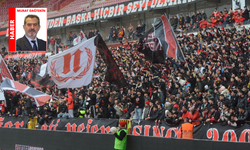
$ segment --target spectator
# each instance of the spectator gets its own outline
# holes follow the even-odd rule
[[[185,22],[187,26],[188,23],[188,25],[191,23],[191,19],[188,13],[186,15],[186,22]]]
[[[59,103],[58,109],[58,113],[57,117],[60,118],[61,117],[65,118],[69,115],[67,115],[68,110],[67,106],[66,106],[64,101],[62,100],[60,100]]]
[[[243,105],[242,105],[238,107],[238,112],[236,116],[235,118],[234,116],[234,121],[236,122],[237,126],[241,126],[243,124],[249,119],[248,114],[249,113],[245,110]]]
[[[114,31],[113,26],[111,26],[110,29],[109,36],[109,40],[112,40],[113,34],[113,29]]]
[[[124,108],[120,100],[118,103],[118,100],[115,100],[115,105],[114,109],[116,110],[116,115],[120,116],[119,117],[120,119],[123,115],[123,110]]]
[[[196,22],[198,22],[198,23],[203,19],[201,14],[200,11],[197,11],[196,18]]]
[[[57,47],[61,47],[61,38],[58,36],[56,40],[56,45]]]
[[[179,20],[179,25],[182,26],[185,24],[185,19],[181,13]]]
[[[217,111],[217,106],[216,105],[212,105],[210,108],[210,110],[208,114],[208,120],[207,118],[206,122],[215,123],[217,123],[219,118],[220,118],[220,113],[221,112]]]
[[[122,41],[124,35],[124,31],[122,27],[119,32],[119,33],[118,37],[119,36],[118,40],[121,41]]]
[[[97,29],[95,29],[94,34],[94,35],[98,35],[99,34],[99,30]]]
[[[203,17],[202,21],[199,21],[200,27],[202,29],[206,28],[208,23],[207,22]]]
[[[217,9],[216,7],[211,16],[214,16],[215,18],[219,16],[219,11],[218,13]]]
[[[170,24],[172,28],[174,25],[174,20],[173,16],[170,16]]]
[[[116,41],[116,36],[117,38],[116,32],[113,30],[112,40],[113,42]]]
[[[68,98],[64,99],[68,102],[66,104],[68,108],[68,116],[69,118],[73,118],[74,117],[73,112],[74,106],[73,102],[72,93],[68,91]]]
[[[131,22],[130,25],[128,29],[128,33],[129,31],[127,39],[132,39],[132,35],[134,30],[134,28],[132,24]]]
[[[145,118],[145,120],[151,120],[155,121],[158,117],[159,116],[158,107],[159,106],[155,105],[153,107],[153,111],[151,112],[149,117]]]
[[[2,46],[2,51],[0,52],[5,53],[6,52],[6,48],[4,44]]]
[[[148,115],[150,112],[149,100],[148,99],[145,103],[145,106],[143,110],[142,119],[143,120],[148,117]]]
[[[143,22],[141,26],[142,28],[142,34],[145,34],[146,30],[146,24],[144,23]]]
[[[188,110],[190,111],[189,115],[190,113],[189,118],[192,122],[193,125],[195,126],[200,125],[199,117],[200,119],[199,115],[199,111],[197,109],[196,111],[194,107],[192,107]]]
[[[174,21],[173,30],[175,31],[179,22],[178,23],[178,19],[177,16],[174,16]]]
[[[218,123],[219,122],[224,125],[226,125],[228,123],[230,115],[229,109],[227,104],[223,104],[223,105],[220,116]]]
[[[203,9],[201,16],[201,18],[205,18],[203,19],[207,20],[207,15]]]
[[[137,120],[136,124],[137,122],[139,124],[141,122],[142,118],[142,110],[144,106],[144,100],[141,94],[141,91],[137,91],[137,97],[135,99],[135,105],[136,109],[135,107],[135,113]]]
[[[247,22],[249,18],[249,11],[245,5],[244,8],[243,16],[244,20],[244,23],[248,23]]]
[[[164,110],[162,105],[160,104],[156,105],[158,106],[158,116],[156,120],[154,121],[159,124],[163,121],[164,121],[165,115],[165,110]]]
[[[55,48],[55,41],[54,37],[51,37],[50,40],[49,44],[50,42],[50,51],[53,51]]]
[[[193,12],[193,15],[191,17],[192,21],[192,25],[194,25],[196,23],[196,19],[197,17],[195,12]]]

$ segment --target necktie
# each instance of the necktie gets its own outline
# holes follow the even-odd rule
[[[39,50],[37,48],[36,41],[34,40],[30,41],[33,43],[33,48],[31,48],[35,51]]]

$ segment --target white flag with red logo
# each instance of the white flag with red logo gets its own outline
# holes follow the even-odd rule
[[[47,69],[49,74],[53,80],[58,86],[58,88],[76,88],[90,84],[93,75],[94,65],[95,61],[96,47],[94,43],[95,37],[92,38],[81,43],[63,52],[49,57],[48,62]]]

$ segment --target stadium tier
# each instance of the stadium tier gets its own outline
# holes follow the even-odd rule
[[[35,146],[36,149],[71,149],[66,146],[59,146],[51,144],[44,145],[39,140],[39,136],[52,135],[44,141],[60,143],[53,138],[53,134],[59,137],[79,137],[74,132],[80,132],[85,137],[97,138],[103,137],[110,141],[111,132],[115,137],[115,149],[125,149],[128,136],[128,149],[140,149],[144,146],[136,147],[136,140],[144,141],[146,137],[154,142],[163,140],[156,149],[166,145],[165,138],[177,144],[178,149],[202,149],[206,143],[205,149],[220,149],[223,144],[228,149],[233,148],[240,143],[244,148],[250,139],[250,27],[249,18],[250,0],[180,0],[142,0],[138,1],[130,0],[24,0],[16,1],[0,0],[1,21],[0,26],[0,43],[1,47],[0,64],[0,131],[15,141],[15,149],[20,149]],[[38,15],[29,15],[18,24],[16,20],[16,14],[9,13],[14,19],[8,19],[7,11],[9,7],[27,7],[26,10],[16,8],[14,12],[43,11],[48,10],[48,17],[39,22]],[[26,137],[21,140],[16,140],[17,137],[30,135],[35,133],[31,144]],[[0,148],[8,149],[14,143],[9,141],[4,144],[0,143]],[[21,36],[15,39],[16,28],[20,26]],[[15,139],[6,133],[13,133],[19,133]],[[100,145],[90,141],[96,145],[86,144],[99,149]],[[190,147],[184,145],[191,141]],[[72,149],[79,149],[78,145]],[[107,142],[101,139],[100,143]],[[145,147],[146,150],[153,147]]]

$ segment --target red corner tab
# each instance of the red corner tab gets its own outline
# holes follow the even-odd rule
[[[15,18],[16,14],[16,10],[15,9],[17,8],[9,8],[9,28],[8,32],[9,44],[9,51],[16,51],[16,16]]]

